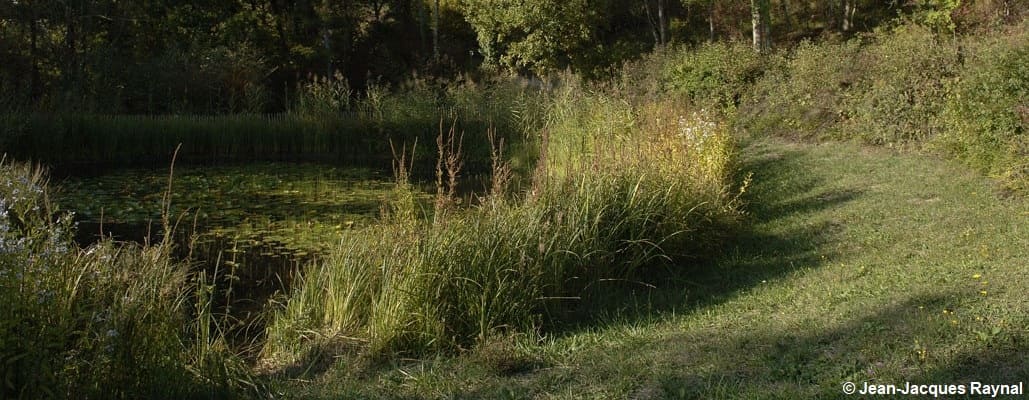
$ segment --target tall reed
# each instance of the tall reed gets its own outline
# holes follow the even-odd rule
[[[4,305],[0,312],[0,397],[151,398],[178,398],[201,395],[226,396],[248,390],[260,392],[258,382],[231,349],[211,346],[224,341],[219,333],[207,329],[213,315],[204,275],[194,280],[186,263],[173,260],[170,234],[162,242],[139,245],[104,240],[81,250],[72,239],[74,228],[71,214],[62,212],[49,203],[46,176],[40,168],[18,163],[0,162],[0,300]]]
[[[730,177],[733,167],[733,145],[724,127],[697,115],[685,115],[670,102],[635,105],[577,87],[553,96],[539,153],[546,155],[534,178],[533,191],[509,198],[506,191],[495,188],[473,208],[414,223],[390,223],[347,232],[332,256],[309,267],[287,304],[277,312],[269,327],[264,357],[276,363],[302,362],[305,353],[324,345],[354,347],[373,353],[420,353],[466,347],[511,332],[536,332],[575,305],[591,286],[605,282],[645,279],[648,267],[674,267],[715,238],[708,236],[720,222],[731,222],[737,211]],[[511,166],[495,161],[492,174],[501,182]],[[439,148],[448,148],[448,135],[441,131]],[[494,155],[500,152],[494,139]]]

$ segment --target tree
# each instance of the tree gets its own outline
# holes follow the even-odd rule
[[[595,2],[587,0],[545,0],[531,1],[503,0],[467,0],[462,3],[466,19],[472,26],[476,33],[481,53],[489,64],[520,70],[539,72],[567,67],[572,64],[572,54],[582,50],[594,36],[593,32],[599,20]]]
[[[770,0],[751,0],[752,28],[753,46],[755,51],[762,53],[769,51],[771,46],[770,33]]]
[[[655,0],[656,6],[656,20],[653,14],[654,14],[651,10],[651,0],[643,0],[643,5],[647,15],[648,23],[650,24],[652,33],[654,38],[655,46],[663,46],[667,44],[668,38],[667,30],[668,21],[666,17],[666,9],[665,0]]]
[[[855,4],[855,0],[842,0],[842,10],[841,27],[842,31],[847,32],[853,29],[853,19],[857,11],[857,5]]]

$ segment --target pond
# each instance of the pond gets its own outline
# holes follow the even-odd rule
[[[172,183],[170,215],[176,224],[174,231],[178,256],[185,257],[193,240],[191,260],[209,269],[218,268],[232,274],[244,285],[263,293],[286,288],[296,268],[338,245],[343,231],[374,223],[379,217],[381,208],[391,200],[395,186],[391,173],[371,169],[296,163],[261,163],[220,166],[176,167]],[[97,176],[65,178],[57,181],[56,201],[65,210],[75,211],[79,226],[76,239],[84,245],[96,241],[102,236],[128,241],[160,240],[162,203],[168,184],[168,169],[125,169]],[[414,197],[424,207],[430,207],[432,196],[420,188]]]

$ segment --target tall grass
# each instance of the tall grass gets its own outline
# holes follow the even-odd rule
[[[203,329],[212,308],[191,288],[202,288],[206,282],[194,280],[186,264],[172,260],[170,239],[152,245],[119,244],[107,239],[82,250],[72,241],[73,226],[71,214],[60,212],[48,202],[45,174],[40,169],[24,164],[0,162],[0,300],[5,305],[0,312],[0,391],[1,397],[110,398],[177,398],[197,396],[223,397],[259,386],[232,351],[210,346],[222,337]],[[196,305],[198,313],[190,312],[191,305]]]
[[[645,281],[650,268],[679,266],[682,260],[715,239],[706,228],[732,221],[737,209],[729,186],[734,146],[723,126],[686,115],[670,103],[633,104],[571,84],[562,92],[548,97],[547,122],[539,141],[542,155],[530,189],[511,197],[497,190],[470,209],[427,220],[402,220],[348,232],[330,258],[309,267],[286,305],[276,313],[269,327],[265,356],[275,363],[301,362],[310,351],[326,345],[352,347],[375,354],[418,353],[465,348],[511,332],[531,333],[552,325],[594,288],[615,282]],[[503,163],[494,163],[494,177],[505,176]]]
[[[389,141],[432,143],[441,113],[456,118],[467,132],[483,133],[491,125],[510,143],[521,143],[524,121],[512,119],[508,110],[523,110],[519,115],[532,115],[533,103],[523,101],[528,91],[513,83],[500,80],[486,87],[468,83],[441,90],[419,82],[397,91],[374,85],[362,96],[356,96],[339,80],[316,79],[304,87],[296,107],[284,114],[184,115],[11,114],[0,115],[0,146],[13,158],[44,163],[58,169],[109,167],[140,165],[159,167],[169,164],[173,148],[182,143],[178,162],[203,164],[279,160],[321,161],[354,165],[389,166]],[[475,140],[465,150],[469,168],[488,168],[489,150],[484,140]],[[419,162],[431,166],[433,153],[417,154]]]

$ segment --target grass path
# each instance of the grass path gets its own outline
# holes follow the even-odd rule
[[[842,383],[916,384],[1029,383],[1029,200],[999,198],[986,179],[957,165],[922,155],[902,154],[847,144],[798,144],[775,139],[755,139],[744,145],[743,170],[755,173],[747,197],[752,229],[740,236],[714,265],[684,266],[683,282],[663,282],[658,289],[623,297],[622,306],[600,314],[586,327],[555,335],[538,345],[515,339],[451,358],[356,366],[345,358],[312,381],[282,383],[280,390],[289,397],[472,398],[842,398]]]

